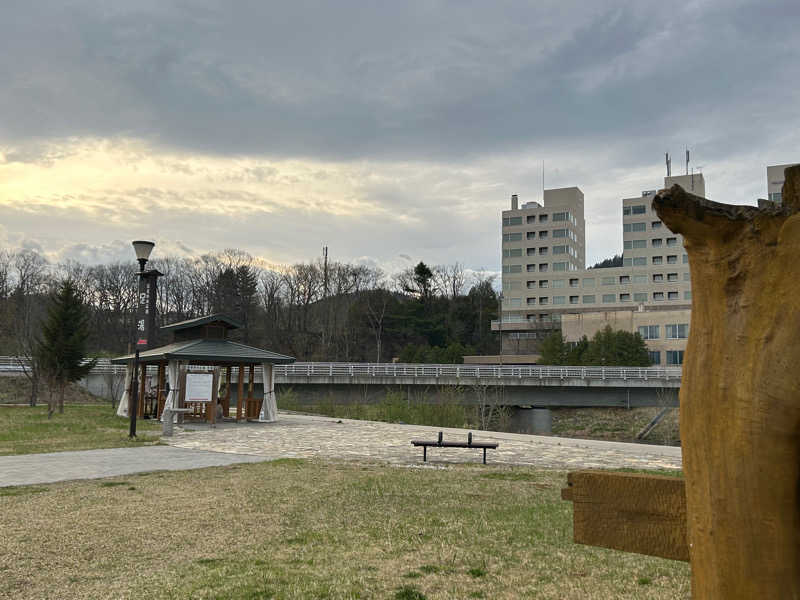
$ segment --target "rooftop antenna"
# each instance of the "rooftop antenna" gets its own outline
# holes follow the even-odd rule
[[[686,173],[684,174],[688,175],[690,173],[689,172],[690,152],[688,148],[686,150]]]
[[[666,152],[665,155],[667,177],[671,177],[671,160],[668,152]]]
[[[545,181],[544,160],[542,160],[542,206],[544,206],[544,197]]]

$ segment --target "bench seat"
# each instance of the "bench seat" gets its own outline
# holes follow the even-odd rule
[[[411,444],[416,447],[423,447],[423,461],[427,462],[427,447],[471,448],[483,449],[483,464],[486,464],[486,449],[496,449],[499,443],[487,442],[472,442],[472,432],[469,432],[467,442],[443,441],[443,432],[439,431],[438,440],[433,441],[425,440],[412,440]]]

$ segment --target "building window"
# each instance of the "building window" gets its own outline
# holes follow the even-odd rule
[[[519,289],[519,283],[521,282],[513,281],[503,281],[503,285],[502,286],[504,291],[512,291],[518,289]]]
[[[548,247],[541,247],[538,249],[538,253],[541,255],[546,255],[548,252]]]
[[[567,271],[568,266],[568,262],[554,262],[553,265],[553,270],[556,271]]]
[[[553,246],[553,254],[555,255],[566,254],[567,252],[567,246],[565,245],[561,245],[557,246]]]
[[[654,292],[653,295],[653,300],[656,301],[663,301],[664,299],[664,293],[662,292]]]
[[[528,240],[535,239],[536,237],[536,232],[534,231],[530,232],[527,232],[526,235],[526,239]]]
[[[583,304],[594,304],[595,302],[595,295],[584,295],[583,298]]]
[[[659,325],[646,325],[638,327],[638,333],[644,340],[659,339],[660,336]]]
[[[640,292],[638,293],[634,293],[634,301],[639,303],[646,302],[647,302],[648,298],[648,294],[644,292]]]
[[[539,222],[542,223],[547,222],[548,220],[548,215],[546,214],[540,214],[539,217]]]
[[[661,364],[661,355],[660,351],[648,351],[650,361],[652,366],[657,366]]]
[[[515,226],[522,225],[522,219],[521,215],[516,217],[503,217],[503,226]]]
[[[667,281],[672,282],[678,281],[678,274],[676,273],[668,273],[667,276]]]
[[[541,230],[543,231],[539,231],[539,238],[542,239],[547,238],[548,236],[548,231],[546,230]]]
[[[652,259],[652,264],[655,265],[659,265],[663,263],[663,257],[661,256],[653,256]]]
[[[521,305],[521,299],[519,298],[511,298],[510,300],[510,304],[511,308],[519,308]]]
[[[540,305],[544,305],[548,304],[548,297],[539,297],[539,303]]]
[[[534,264],[527,264],[526,267],[526,271],[529,272],[535,272],[536,269],[536,265]]]
[[[605,303],[614,303],[616,300],[616,295],[614,294],[603,294],[602,297],[602,302]]]
[[[553,230],[553,238],[566,238],[567,236],[567,229],[557,229]]]
[[[623,232],[626,233],[633,231],[630,223],[624,223],[623,226]]]
[[[633,240],[632,243],[632,248],[635,249],[643,249],[647,247],[647,240]]]
[[[575,295],[576,296],[570,296],[569,299],[569,303],[572,304],[578,304],[579,302],[579,296]]]
[[[557,279],[552,281],[553,285],[551,286],[554,288],[564,288],[566,284],[566,280],[562,279]]]
[[[569,221],[569,213],[567,212],[560,212],[556,213],[553,213],[553,222]]]
[[[682,260],[683,264],[688,264],[688,255],[684,254]]]
[[[503,257],[505,258],[516,257],[521,257],[522,255],[522,249],[516,248],[518,249],[504,249],[503,252]]]
[[[627,216],[631,215],[631,207],[627,206],[624,206],[623,209],[623,216]]]
[[[535,224],[536,222],[536,216],[534,215],[530,215],[532,216],[527,216],[526,221],[527,224]]]
[[[666,361],[667,365],[682,365],[684,356],[684,350],[677,350],[675,351],[666,351]]]
[[[575,288],[579,287],[579,279],[575,278],[571,278],[569,281],[569,285],[570,287]]]
[[[677,255],[668,255],[667,258],[667,263],[670,264],[677,264]]]
[[[591,288],[595,287],[595,279],[593,278],[584,278],[582,281],[583,288]]]
[[[539,288],[547,288],[549,284],[549,281],[547,280],[539,280],[538,284]]]
[[[688,282],[689,280],[690,282],[690,273],[688,272],[684,272],[683,276],[683,280]]]
[[[554,296],[553,299],[553,304],[556,305],[561,305],[566,304],[566,297],[564,296]]]
[[[666,243],[667,247],[672,247],[677,246],[677,238],[673,237],[669,237],[671,238],[666,238]]]
[[[635,205],[631,207],[631,211],[633,215],[641,214],[645,214],[646,210],[646,206],[644,205]]]
[[[621,293],[619,297],[620,302],[630,302],[631,298],[630,293]]]
[[[686,339],[688,336],[688,324],[668,324],[665,326],[666,330],[666,339]]]
[[[647,284],[648,282],[648,276],[646,275],[633,275],[633,283],[636,284]]]
[[[661,247],[662,245],[662,241],[664,241],[660,238],[655,238],[651,240],[651,243],[652,247]]]
[[[627,250],[632,249],[632,241],[628,240],[626,240],[623,242],[624,250]]]
[[[532,256],[536,254],[536,248],[527,248],[526,253],[527,256]]]
[[[636,223],[632,223],[631,226],[631,231],[634,232],[644,232],[646,229],[646,223],[642,222],[638,222]]]
[[[634,257],[632,262],[633,266],[646,266],[646,257]]]
[[[623,265],[624,267],[628,267],[632,266],[632,259],[630,258],[623,258]]]
[[[677,300],[679,299],[679,295],[677,291],[668,291],[667,298],[669,300]]]
[[[653,221],[651,224],[651,229],[657,229],[661,228],[662,224],[662,222],[658,221]]]
[[[535,305],[536,300],[537,299],[533,297],[529,297],[528,299],[527,297],[527,305]]]
[[[540,264],[539,265],[539,272],[547,272],[548,270],[548,264],[546,263],[542,263]]]
[[[691,300],[692,298],[692,292],[690,291],[685,291],[684,294],[684,299],[687,300]]]
[[[601,285],[606,286],[611,285],[615,285],[616,280],[613,276],[607,277],[609,276],[605,276],[601,278]]]
[[[504,274],[519,273],[521,272],[521,265],[503,265],[502,270]]]
[[[663,282],[663,274],[653,274],[652,276],[653,282]]]
[[[522,235],[521,231],[516,233],[511,233],[503,234],[503,241],[506,242],[510,242],[521,241],[522,239]]]
[[[621,275],[623,276],[619,276],[619,284],[623,285],[630,284],[630,276],[626,275]]]
[[[780,203],[778,204],[782,203],[782,192],[772,192],[768,193],[768,199],[773,202]]]

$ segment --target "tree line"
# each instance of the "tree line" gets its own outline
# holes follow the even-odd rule
[[[490,328],[490,321],[498,316],[498,299],[493,287],[493,276],[478,273],[469,277],[460,263],[430,267],[423,263],[391,276],[374,267],[343,262],[318,260],[287,265],[268,265],[245,252],[232,249],[191,258],[171,256],[150,260],[146,267],[160,270],[157,299],[157,326],[214,313],[225,313],[244,325],[230,335],[237,341],[294,356],[299,360],[385,362],[401,355],[408,360],[431,358],[457,362],[463,353],[498,353],[499,341]],[[0,250],[0,354],[31,356],[37,340],[41,338],[47,303],[66,280],[87,310],[87,349],[92,356],[117,356],[132,348],[138,268],[134,261],[89,265],[73,261],[53,264],[35,250]],[[155,339],[158,345],[170,342],[162,336]]]

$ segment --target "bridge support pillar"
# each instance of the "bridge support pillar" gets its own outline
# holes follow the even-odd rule
[[[513,408],[512,417],[512,425],[516,432],[523,433],[545,435],[551,434],[552,430],[552,414],[550,409],[546,408],[540,408],[520,407],[518,406]]]

